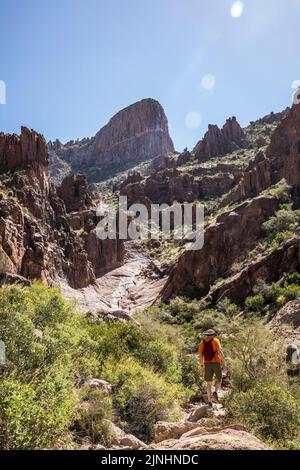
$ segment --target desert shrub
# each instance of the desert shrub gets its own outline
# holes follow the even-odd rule
[[[238,420],[243,422],[250,427],[253,432],[265,439],[277,440],[280,439],[292,439],[300,436],[300,406],[299,401],[295,400],[288,389],[274,385],[266,385],[258,384],[246,392],[241,392],[230,397],[227,402],[227,406],[230,416]]]
[[[202,375],[200,371],[199,362],[199,357],[196,355],[182,355],[180,362],[181,374],[181,383],[187,388],[191,390],[194,395],[198,395],[199,390],[200,392],[204,385],[204,380]]]
[[[285,180],[281,180],[276,187],[267,190],[265,193],[269,194],[277,198],[280,204],[286,204],[290,202],[290,198],[291,190],[290,186],[288,186]]]
[[[169,313],[174,316],[179,324],[191,321],[197,313],[199,313],[204,307],[203,302],[182,297],[176,297],[175,299],[171,300],[170,304],[168,308]]]
[[[279,248],[279,247],[283,241],[291,237],[292,237],[293,233],[290,231],[282,231],[284,232],[279,232],[275,235],[271,244],[272,247],[276,249]]]
[[[61,435],[70,423],[73,404],[72,391],[68,382],[61,377],[55,377],[47,376],[42,383],[34,384],[24,384],[12,379],[5,379],[0,382],[0,448],[4,450],[25,450],[49,448]]]
[[[285,273],[283,276],[284,285],[286,286],[293,285],[300,285],[300,274],[298,273]]]
[[[149,366],[156,372],[163,373],[169,375],[174,378],[174,374],[177,374],[178,368],[178,358],[176,353],[171,345],[162,341],[158,339],[154,340],[154,339],[147,341],[145,337],[145,340],[140,346],[134,353],[134,355],[140,362],[145,364]]]
[[[57,438],[60,442],[67,435],[70,422],[80,437],[85,432],[95,441],[110,443],[110,429],[109,424],[112,408],[131,432],[139,431],[141,438],[151,438],[156,420],[171,419],[180,415],[180,405],[186,402],[198,385],[195,369],[182,366],[185,346],[182,333],[176,325],[162,323],[162,317],[169,317],[166,307],[140,316],[141,327],[129,322],[114,321],[109,323],[93,318],[87,318],[77,312],[72,303],[64,301],[58,289],[50,289],[40,285],[29,287],[13,286],[0,288],[0,325],[1,339],[6,343],[7,361],[5,372],[5,381],[1,381],[0,400],[1,427],[7,430],[1,437],[3,448],[50,448]],[[90,377],[107,377],[115,385],[111,403],[109,399],[77,389]],[[74,421],[74,408],[77,415]]]
[[[195,317],[193,323],[193,327],[200,333],[208,329],[213,328],[218,332],[222,329],[223,324],[226,320],[226,316],[222,313],[219,312],[215,309],[209,309],[203,311],[196,316]]]
[[[295,299],[300,296],[299,273],[293,273],[291,274],[284,274],[283,277],[279,282],[268,285],[262,282],[257,285],[254,289],[255,297],[247,297],[245,304],[248,310],[250,310],[249,306],[249,302],[253,302],[257,299],[264,300],[264,304],[261,304],[260,312],[264,314],[270,318],[275,314],[278,309],[288,302]],[[295,280],[295,283],[292,281]]]
[[[239,309],[237,305],[233,303],[227,298],[224,299],[218,302],[217,307],[217,311],[229,317],[233,317],[237,314],[239,313]]]
[[[276,214],[263,224],[263,227],[266,232],[268,237],[270,241],[273,241],[275,236],[280,233],[287,232],[291,232],[296,229],[300,222],[300,211],[294,211],[290,209],[280,209]]]
[[[263,295],[262,294],[258,294],[254,296],[247,297],[245,301],[245,305],[248,311],[252,312],[256,312],[258,313],[262,311],[265,304],[265,299]]]
[[[156,374],[150,369],[141,365],[136,361],[132,359],[128,359],[127,361],[113,365],[113,364],[108,365],[105,374],[105,378],[113,384],[114,389],[113,400],[113,404],[120,421],[121,425],[125,427],[126,431],[134,434],[143,440],[149,441],[153,439],[155,423],[160,420],[177,420],[180,416],[180,404],[184,403],[188,396],[183,387],[177,384],[167,382],[163,377]]]
[[[225,354],[228,359],[231,375],[231,385],[234,391],[245,391],[259,383],[267,383],[286,384],[286,377],[284,365],[284,348],[281,342],[262,322],[254,318],[248,319],[240,320],[238,327],[232,327],[232,333],[228,335],[224,339]]]
[[[76,410],[76,414],[74,420],[73,427],[76,431],[78,435],[83,437],[88,436],[93,443],[100,443],[103,445],[107,446],[111,445],[113,437],[113,432],[111,423],[113,418],[112,401],[111,397],[100,390],[88,387],[84,387],[81,391],[80,403]]]
[[[90,324],[88,328],[89,335],[95,345],[95,351],[99,361],[100,373],[106,362],[112,361],[119,361],[124,357],[137,350],[140,346],[142,338],[141,339],[142,332],[136,325],[130,322],[121,322],[117,320],[109,323],[102,321]]]

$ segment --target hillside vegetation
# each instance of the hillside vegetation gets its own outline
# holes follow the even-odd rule
[[[112,422],[147,442],[153,440],[154,425],[158,420],[174,421],[179,420],[187,403],[196,398],[203,386],[195,353],[201,332],[212,325],[219,330],[231,371],[231,391],[228,397],[229,422],[245,422],[252,431],[276,447],[297,448],[300,429],[300,419],[298,387],[287,378],[282,341],[265,327],[266,316],[277,300],[293,287],[299,296],[297,279],[286,278],[286,291],[278,290],[273,286],[268,287],[272,295],[246,299],[247,315],[242,314],[235,305],[223,302],[214,309],[207,309],[203,302],[177,298],[168,305],[152,308],[136,316],[143,328],[134,324],[117,321],[109,323],[78,314],[74,305],[63,300],[58,289],[50,289],[38,284],[28,287],[11,286],[0,289],[0,324],[1,334],[7,348],[7,363],[1,377],[0,388],[0,448],[6,449],[78,448],[86,435],[93,442],[109,446],[113,438]],[[89,386],[88,380],[95,377],[105,379],[112,384],[112,393],[108,395]]]

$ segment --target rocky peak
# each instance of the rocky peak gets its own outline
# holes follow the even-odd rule
[[[227,120],[222,129],[222,133],[224,137],[226,142],[237,145],[238,147],[242,146],[245,142],[246,137],[240,125],[237,121],[236,117],[232,117],[228,119]]]
[[[69,163],[73,172],[79,172],[87,175],[89,182],[101,181],[108,171],[113,172],[118,168],[125,167],[129,168],[131,164],[161,156],[166,156],[174,152],[174,146],[169,134],[167,117],[162,107],[155,99],[144,99],[118,112],[93,138],[70,142],[60,147],[52,142],[49,148],[60,158]]]
[[[104,128],[100,130],[95,139],[95,143],[93,151],[93,157],[97,160],[103,162],[121,162],[128,159],[134,160],[136,158],[151,158],[168,154],[174,151],[174,147],[168,131],[168,122],[162,106],[156,101],[152,99],[145,99],[124,109],[115,115]]]
[[[247,146],[247,141],[244,133],[241,127],[237,121],[235,116],[228,119],[221,130],[217,125],[209,125],[208,130],[204,137],[196,146],[194,150],[194,153],[197,158],[201,160],[206,160],[210,158],[224,155],[233,151],[233,150]]]
[[[43,195],[46,196],[49,194],[48,164],[48,153],[46,141],[42,135],[25,127],[21,127],[21,136],[0,133],[0,163],[3,168],[9,170],[26,170],[26,174],[31,180],[32,185],[36,187],[38,186]]]
[[[81,175],[73,175],[65,177],[61,185],[57,189],[57,193],[60,198],[64,201],[66,208],[67,212],[76,212],[85,210],[89,209],[92,204],[92,199],[90,194],[88,190],[87,183],[85,176]]]
[[[253,162],[250,163],[239,183],[233,191],[224,197],[223,206],[246,198],[255,196],[268,187],[276,184],[283,179],[292,187],[294,201],[299,208],[300,204],[300,105],[298,104],[278,115],[273,115],[274,118],[284,117],[274,132],[271,138],[271,142],[267,149],[266,154],[259,152]]]

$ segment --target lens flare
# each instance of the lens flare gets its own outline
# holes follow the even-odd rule
[[[200,113],[199,112],[191,111],[192,112],[188,112],[185,118],[185,124],[188,129],[196,129],[200,126],[202,121],[202,117]]]
[[[214,75],[210,74],[207,74],[202,77],[201,84],[202,88],[203,88],[206,90],[211,90],[215,87],[216,79]]]
[[[237,2],[234,2],[231,8],[231,16],[234,18],[239,18],[242,14],[244,9],[244,5],[243,2],[239,1],[235,1]]]

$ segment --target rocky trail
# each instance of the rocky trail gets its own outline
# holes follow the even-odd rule
[[[222,402],[226,391],[220,394],[220,403],[215,403],[211,409],[206,403],[194,403],[187,409],[181,421],[175,422],[169,422],[159,421],[155,426],[153,442],[146,444],[132,434],[128,434],[112,423],[112,430],[114,437],[112,444],[109,449],[107,449],[101,445],[93,444],[85,439],[81,444],[81,448],[85,450],[198,450],[269,450],[269,448],[261,441],[248,432],[245,426],[238,424],[225,424],[226,411]],[[99,385],[102,389],[103,385],[102,381],[94,381],[94,386]]]
[[[126,252],[125,263],[120,267],[104,273],[102,276],[97,278],[96,283],[86,288],[80,289],[73,289],[61,279],[60,283],[63,295],[67,298],[77,301],[79,308],[84,312],[95,312],[102,310],[108,312],[112,312],[120,310],[131,314],[140,309],[144,309],[152,304],[161,290],[166,281],[166,278],[152,280],[146,277],[143,272],[149,265],[151,261],[150,257],[141,249],[137,248],[133,241],[125,242]]]

